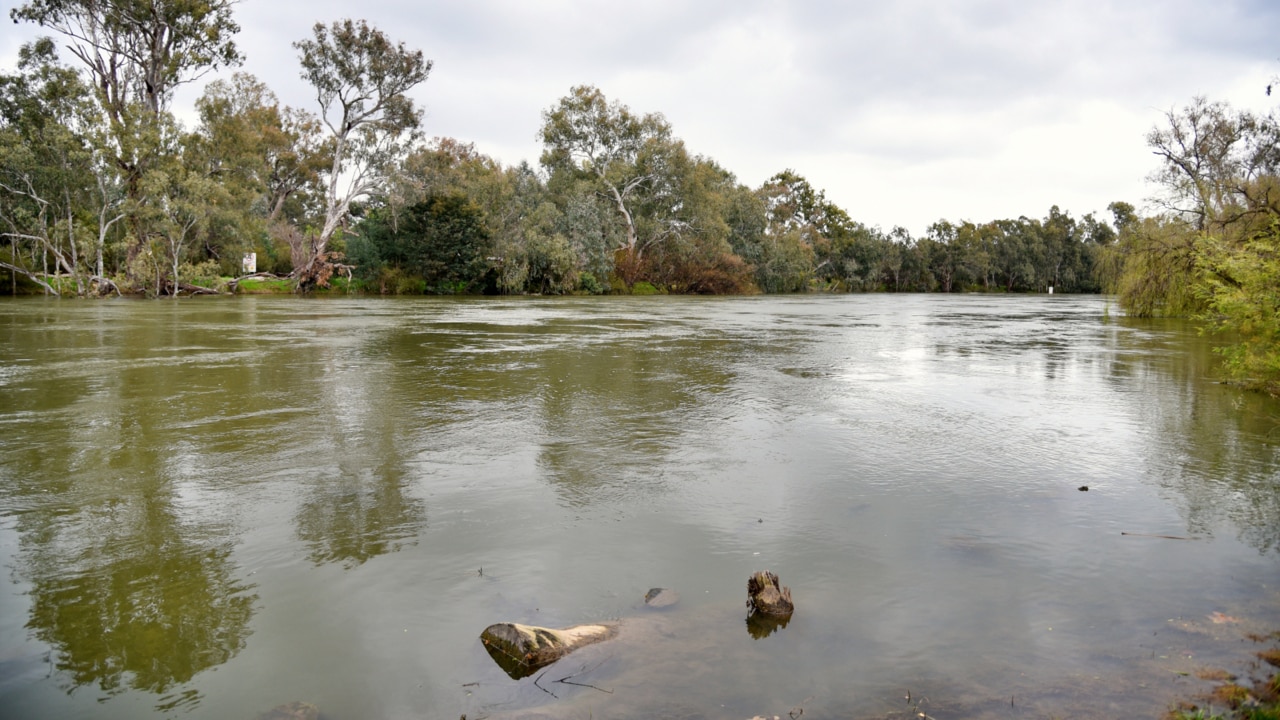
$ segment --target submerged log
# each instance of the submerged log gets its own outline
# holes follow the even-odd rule
[[[594,624],[580,625],[564,629],[554,629],[510,623],[498,623],[488,627],[481,634],[482,643],[496,662],[514,679],[526,677],[538,669],[555,661],[581,647],[612,638],[617,634],[617,624]]]
[[[749,615],[760,614],[776,617],[783,617],[790,616],[794,610],[790,589],[780,585],[777,575],[766,570],[754,573],[748,580],[748,595],[747,606],[749,610]]]
[[[319,720],[320,714],[318,707],[309,703],[296,701],[288,704],[278,706],[269,711],[258,715],[257,720]]]
[[[644,601],[646,605],[651,608],[666,608],[675,605],[679,600],[679,595],[676,591],[666,588],[651,588],[645,596]]]

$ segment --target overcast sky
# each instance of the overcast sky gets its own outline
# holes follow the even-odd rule
[[[637,112],[662,112],[691,152],[711,157],[753,188],[781,169],[794,169],[860,221],[887,229],[899,224],[919,235],[936,219],[983,221],[1024,215],[1043,218],[1053,204],[1078,217],[1120,199],[1139,205],[1151,193],[1144,180],[1155,165],[1143,138],[1167,111],[1199,95],[1260,111],[1276,105],[1263,89],[1280,71],[1280,3],[1273,0],[1167,0],[783,2],[775,0],[648,0],[642,4],[580,0],[308,0],[244,0],[236,10],[244,69],[262,79],[288,105],[314,109],[314,96],[300,79],[294,41],[309,36],[314,22],[361,17],[435,62],[430,78],[412,94],[426,111],[426,134],[459,138],[507,164],[538,160],[540,115],[576,84],[592,84]],[[0,54],[5,69],[14,68],[17,46],[37,33],[35,27],[6,24]],[[199,87],[180,93],[174,109],[188,117]]]

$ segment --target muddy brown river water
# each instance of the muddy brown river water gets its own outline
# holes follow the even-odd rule
[[[0,564],[0,718],[246,718],[296,699],[318,705],[324,718],[643,717],[743,719],[758,715],[813,718],[933,718],[1152,717],[1206,685],[1195,673],[1216,666],[1247,673],[1256,635],[1280,629],[1280,403],[1215,382],[1211,344],[1184,322],[1126,320],[1104,297],[863,295],[727,298],[312,299],[256,297],[179,301],[0,301]],[[508,621],[555,627],[620,620],[620,636],[571,655],[540,674],[514,681],[490,659],[477,638],[489,623]],[[746,579],[767,568],[791,588],[797,610],[787,625],[754,634],[746,621]],[[650,587],[673,588],[680,601],[658,611],[643,602]]]

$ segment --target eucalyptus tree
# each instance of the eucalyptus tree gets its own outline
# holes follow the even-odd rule
[[[686,229],[656,247],[651,258],[650,268],[655,280],[672,292],[715,294],[748,292],[755,289],[750,266],[734,253],[731,241],[735,229],[730,223],[739,194],[750,190],[738,184],[734,175],[709,158],[699,156],[690,159],[676,176],[678,183],[675,195],[679,204],[664,210]]]
[[[70,51],[90,70],[104,109],[113,123],[120,123],[128,105],[140,102],[155,116],[168,107],[177,86],[194,81],[220,67],[238,66],[243,60],[232,39],[240,29],[231,17],[234,0],[31,0],[11,10],[11,19],[33,22],[57,31],[68,39]]]
[[[767,179],[758,192],[766,204],[770,229],[775,232],[791,230],[799,231],[807,242],[813,245],[841,230],[850,220],[847,213],[827,200],[823,191],[814,188],[809,181],[791,169],[786,169]]]
[[[302,224],[311,220],[313,199],[319,196],[319,176],[329,160],[317,120],[306,112],[282,106],[273,92],[263,83],[248,73],[235,73],[231,78],[212,81],[195,104],[200,119],[192,141],[186,149],[192,165],[198,164],[209,179],[221,185],[229,200],[213,218],[205,244],[210,253],[221,257],[226,251],[255,249],[265,254],[265,264],[277,266],[287,262],[289,254],[272,245],[267,235],[290,237],[280,226]],[[221,258],[224,269],[230,270],[237,257]]]
[[[926,267],[938,285],[941,292],[949,293],[958,285],[963,284],[964,267],[961,261],[961,249],[958,242],[959,228],[947,220],[941,220],[930,225],[927,229],[927,234],[918,245],[926,258]]]
[[[787,274],[794,278],[809,274],[830,286],[853,290],[871,290],[879,285],[881,264],[889,242],[881,231],[853,220],[847,211],[826,198],[825,192],[814,187],[795,171],[788,169],[774,175],[757,190],[766,207],[768,221],[767,234],[776,239],[775,249],[784,250],[777,258],[787,258]],[[811,255],[813,264],[807,272],[794,265],[796,261],[803,263],[805,255]],[[785,246],[799,242],[804,252]]]
[[[313,28],[313,37],[293,43],[300,54],[302,78],[312,84],[320,110],[319,119],[330,135],[330,162],[325,171],[324,216],[319,233],[313,240],[305,263],[294,271],[304,284],[325,276],[320,266],[327,263],[328,244],[350,214],[352,203],[364,198],[386,180],[396,163],[419,137],[422,114],[407,93],[427,79],[433,63],[420,51],[407,49],[364,21],[338,20],[328,27],[318,22]]]
[[[169,107],[176,89],[222,67],[237,66],[244,61],[232,38],[240,29],[231,16],[235,0],[30,0],[10,10],[12,20],[33,22],[62,34],[69,48],[88,74],[107,127],[106,138],[112,162],[121,174],[129,208],[140,210],[147,200],[141,190],[141,179],[158,157],[156,143],[162,131],[155,127]],[[127,252],[131,264],[148,232],[138,214],[131,212],[132,240]]]
[[[104,248],[113,226],[124,217],[117,176],[104,160],[101,140],[96,131],[91,92],[75,71],[58,63],[52,40],[44,38],[21,48],[18,75],[0,77],[0,236],[9,239],[10,259],[0,265],[33,281],[52,294],[63,290],[50,283],[50,275],[63,274],[71,278],[74,292],[85,295],[93,286],[101,290],[112,286],[103,269]]]
[[[658,113],[638,115],[622,104],[608,101],[598,88],[583,85],[575,87],[552,108],[544,111],[540,135],[544,145],[540,163],[551,172],[589,181],[594,190],[607,198],[618,218],[621,232],[617,250],[621,250],[624,280],[634,282],[646,250],[689,229],[687,223],[678,216],[680,176],[689,168],[689,159],[682,142],[673,138],[670,124]]]

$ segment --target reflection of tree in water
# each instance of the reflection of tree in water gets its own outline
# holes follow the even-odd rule
[[[1137,332],[1124,333],[1109,374],[1114,383],[1139,390],[1141,399],[1136,403],[1144,423],[1155,431],[1148,459],[1159,485],[1177,492],[1184,500],[1183,511],[1191,533],[1207,533],[1224,517],[1238,528],[1242,540],[1264,552],[1280,548],[1280,482],[1275,471],[1280,465],[1280,401],[1213,382],[1220,361],[1209,342],[1195,336],[1195,331],[1179,321],[1124,321]],[[1157,333],[1145,332],[1154,325]]]
[[[403,483],[399,473],[382,468],[377,473],[348,473],[330,482],[316,485],[296,516],[299,537],[310,546],[309,558],[317,564],[339,562],[351,568],[379,555],[395,551],[413,540],[426,521],[424,504],[418,499],[405,496]]]
[[[21,522],[26,573],[31,583],[32,608],[28,626],[37,638],[53,647],[55,667],[71,679],[72,688],[95,684],[110,696],[131,689],[162,693],[231,658],[244,647],[256,597],[234,575],[229,545],[202,541],[198,529],[186,526],[176,515],[170,494],[151,488],[139,495],[118,497],[108,504],[81,510],[72,523],[58,511],[25,515]]]
[[[537,460],[546,477],[569,503],[578,504],[664,486],[663,468],[671,465],[668,456],[690,440],[686,435],[691,429],[705,426],[695,417],[715,404],[711,398],[729,385],[731,378],[723,359],[724,343],[706,339],[689,339],[652,347],[635,341],[598,347],[561,348],[544,358],[536,383],[541,389],[544,430],[549,438],[542,446]]]

